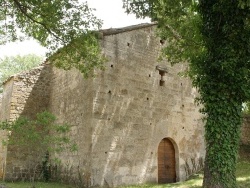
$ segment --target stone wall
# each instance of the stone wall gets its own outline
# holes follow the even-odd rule
[[[6,137],[6,131],[0,130],[0,139],[1,137],[0,144],[0,179],[2,179],[4,175],[4,171],[5,163],[6,155],[7,151],[5,146],[3,145],[2,140],[3,139],[7,138]],[[2,110],[2,99],[3,97],[1,93],[0,96],[0,118],[1,120],[2,113],[1,108]]]
[[[133,184],[149,182],[157,182],[157,164],[157,151],[160,141],[164,138],[170,138],[175,146],[176,156],[177,181],[181,181],[187,178],[189,174],[187,167],[194,168],[191,163],[191,159],[195,161],[196,165],[203,159],[204,155],[203,128],[197,106],[194,103],[194,97],[198,94],[191,86],[191,81],[181,77],[177,74],[186,70],[187,65],[181,63],[173,67],[168,62],[158,62],[157,60],[162,44],[159,38],[155,37],[154,27],[142,27],[142,28],[120,33],[116,33],[110,32],[104,33],[103,44],[104,51],[109,60],[104,71],[98,71],[94,81],[95,97],[93,103],[93,120],[92,125],[93,129],[92,136],[92,171],[93,185],[104,185],[115,186],[128,183]],[[164,85],[160,87],[160,82],[161,76],[156,68],[159,65],[166,67],[168,71],[164,77]],[[106,164],[101,166],[98,164]]]
[[[33,118],[37,112],[47,109],[58,117],[58,123],[68,123],[71,127],[70,137],[78,144],[78,152],[64,152],[58,156],[62,161],[59,174],[65,181],[78,184],[83,181],[85,185],[111,187],[125,184],[154,183],[158,182],[158,165],[157,160],[159,143],[165,138],[170,139],[175,149],[176,173],[177,181],[183,181],[192,173],[202,167],[205,151],[203,136],[204,131],[199,112],[193,100],[197,95],[196,90],[191,87],[191,81],[178,75],[178,73],[186,70],[187,65],[181,63],[172,67],[166,62],[158,62],[157,59],[163,44],[161,40],[155,36],[155,25],[142,25],[123,29],[102,31],[103,36],[101,43],[104,53],[108,59],[104,71],[96,70],[95,77],[85,80],[79,72],[75,70],[66,71],[55,68],[51,69],[47,66],[38,68],[26,73],[15,76],[5,84],[10,90],[9,103],[6,97],[3,101],[5,105],[3,118],[13,120],[23,115]],[[27,158],[21,159],[23,151],[17,152],[17,149],[9,147],[8,152],[5,178],[14,180],[26,177],[25,167],[28,163]]]
[[[244,116],[243,121],[243,123],[241,127],[241,143],[242,145],[246,145],[250,146],[250,117],[249,115],[245,115],[247,116]]]
[[[3,86],[4,91],[1,96],[0,120],[2,121],[9,120],[10,116],[10,109],[12,96],[13,88],[13,77],[11,77]],[[0,144],[0,177],[1,179],[4,178],[5,172],[6,162],[7,150],[6,146],[4,146],[2,141],[6,139],[7,137],[7,132],[2,130],[0,132],[0,139],[1,137]]]
[[[194,102],[194,97],[198,94],[191,86],[191,81],[176,74],[186,69],[187,64],[180,64],[172,67],[166,61],[159,64],[167,67],[168,71],[164,77],[164,86],[160,86],[161,76],[156,68],[159,63],[157,59],[162,43],[155,36],[153,27],[128,28],[122,31],[110,30],[103,32],[103,38],[102,42],[103,50],[109,60],[106,64],[104,71],[95,71],[96,76],[92,79],[84,80],[81,74],[75,70],[65,71],[53,69],[53,77],[51,81],[50,111],[56,115],[61,123],[66,122],[72,125],[71,134],[79,146],[79,151],[75,153],[66,153],[60,157],[66,169],[64,173],[70,171],[73,182],[80,178],[94,186],[115,186],[125,184],[133,184],[149,182],[157,182],[157,149],[161,140],[166,137],[172,140],[175,147],[176,157],[177,181],[185,180],[191,173],[199,168],[202,163],[204,156],[203,128],[198,109]],[[78,176],[80,170],[83,177]]]
[[[13,76],[5,83],[3,100],[2,105],[2,111],[1,120],[6,120],[13,121],[21,116],[25,116],[30,118],[34,118],[37,113],[45,110],[48,108],[49,96],[50,68],[47,66],[42,66],[32,70],[28,72],[21,73]],[[36,153],[36,148],[33,149],[34,156],[27,156],[28,154],[26,149],[17,148],[17,147],[9,145],[7,151],[6,166],[4,170],[5,174],[4,179],[7,180],[18,180],[27,178],[29,174],[27,167],[33,161],[39,160]],[[15,135],[14,131],[9,139],[15,139]]]
[[[1,180],[4,176],[4,172],[6,159],[7,149],[5,145],[3,145],[2,140],[3,139],[7,138],[6,137],[6,134],[8,134],[4,131],[0,130],[0,139],[1,137],[0,144],[0,178]]]
[[[92,122],[93,97],[94,99],[93,90],[93,79],[85,80],[79,72],[75,70],[67,71],[59,70],[55,68],[53,70],[53,76],[51,79],[51,90],[49,110],[51,112],[58,118],[58,123],[68,123],[71,127],[71,141],[76,143],[78,146],[78,151],[73,153],[68,151],[61,153],[59,157],[64,165],[61,169],[60,175],[62,179],[68,183],[73,183],[77,184],[82,178],[85,183],[83,184],[90,184],[91,154],[91,146]]]

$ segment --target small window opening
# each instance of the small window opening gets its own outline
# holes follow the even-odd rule
[[[158,69],[160,76],[161,74],[161,78],[159,84],[160,86],[164,86],[165,84],[164,77],[167,72],[167,68],[159,65],[157,65],[156,68],[157,71]]]
[[[129,41],[127,44],[128,48],[130,45]]]
[[[159,84],[160,86],[164,86],[165,85],[165,81],[164,80],[160,80]]]
[[[110,67],[113,68],[113,64],[112,63]]]
[[[165,72],[161,71],[159,71],[159,73],[161,76],[160,82],[160,86],[164,86],[165,84],[164,78]]]

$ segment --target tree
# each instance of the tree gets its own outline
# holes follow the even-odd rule
[[[2,59],[0,59],[0,82],[1,84],[10,76],[23,71],[29,70],[37,66],[42,63],[43,59],[43,57],[35,55],[36,54],[30,54],[22,56],[18,55],[16,56],[5,57]],[[0,92],[2,92],[2,88],[0,88]]]
[[[16,152],[19,152],[19,160],[22,160],[22,165],[25,170],[18,172],[21,178],[26,178],[34,184],[36,180],[40,180],[42,179],[47,181],[51,179],[50,175],[49,166],[54,164],[59,165],[61,161],[57,157],[61,152],[65,152],[70,153],[77,151],[77,145],[69,138],[70,126],[66,124],[55,124],[56,117],[48,111],[44,111],[36,114],[36,119],[31,119],[25,116],[21,116],[16,120],[12,122],[4,121],[0,123],[0,130],[4,130],[8,132],[7,138],[1,141],[11,149],[12,147],[17,148]],[[23,177],[21,173],[25,173]]]
[[[80,3],[75,0],[46,0],[42,1],[32,0],[0,0],[0,45],[10,41],[22,40],[24,38],[31,37],[39,41],[42,46],[45,46],[51,51],[48,53],[49,61],[58,67],[66,69],[69,69],[74,67],[80,70],[84,76],[89,76],[94,67],[101,67],[104,60],[102,56],[98,41],[98,34],[92,30],[96,30],[100,28],[102,22],[93,15],[93,10],[88,7],[87,3]]]
[[[150,16],[153,20],[158,22],[158,32],[159,36],[166,40],[166,46],[163,50],[162,56],[172,63],[177,63],[181,61],[188,61],[189,65],[189,69],[188,74],[192,80],[193,85],[198,88],[200,95],[197,101],[204,106],[200,110],[205,116],[205,130],[206,152],[203,186],[205,188],[232,188],[237,187],[235,175],[237,155],[239,142],[240,128],[242,117],[242,104],[250,99],[250,49],[250,26],[249,22],[250,16],[250,0],[244,0],[233,1],[223,0],[201,0],[197,1],[193,0],[181,0],[177,1],[167,0],[123,0],[126,9],[128,13],[136,13],[138,17]]]

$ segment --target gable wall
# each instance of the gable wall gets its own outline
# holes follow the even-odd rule
[[[192,165],[191,160],[195,161],[195,165],[199,168],[199,161],[203,161],[204,155],[203,128],[197,106],[194,103],[194,97],[198,94],[192,89],[190,81],[177,75],[180,72],[186,69],[186,64],[179,64],[173,67],[165,62],[159,63],[168,67],[168,72],[165,77],[165,86],[159,86],[160,77],[159,72],[155,69],[158,64],[157,59],[161,47],[160,38],[155,38],[153,26],[113,35],[104,36],[103,43],[104,51],[109,60],[104,71],[98,71],[94,83],[95,94],[93,110],[92,133],[92,169],[93,185],[114,186],[125,184],[133,184],[149,182],[157,182],[157,151],[158,145],[163,138],[167,137],[172,139],[176,148],[177,174],[177,181],[186,179],[195,167]]]

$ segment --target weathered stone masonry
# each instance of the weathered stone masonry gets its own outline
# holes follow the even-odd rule
[[[0,177],[2,178],[4,174],[4,170],[6,158],[6,154],[7,152],[6,147],[3,147],[5,146],[1,143],[3,142],[0,142]],[[4,139],[5,137],[6,139],[6,132],[1,130],[0,131],[0,138]],[[0,109],[2,109],[2,97],[4,96],[0,95]],[[1,116],[1,112],[0,115],[0,119],[2,120]]]
[[[47,109],[57,116],[59,123],[67,123],[71,125],[71,137],[80,146],[76,153],[63,153],[60,157],[66,169],[70,167],[72,179],[77,179],[80,172],[86,182],[93,186],[115,186],[125,184],[133,184],[149,182],[154,183],[158,182],[159,178],[158,144],[166,137],[174,145],[175,167],[175,181],[183,181],[192,173],[201,167],[205,151],[203,136],[204,131],[199,112],[197,107],[194,103],[194,99],[197,94],[196,90],[191,87],[191,80],[178,76],[178,73],[186,69],[187,65],[181,63],[172,67],[166,62],[156,61],[163,43],[155,35],[155,25],[140,25],[121,29],[114,29],[102,31],[103,36],[101,43],[104,53],[109,60],[104,71],[96,70],[94,78],[84,80],[81,74],[76,70],[66,71],[56,69],[46,65],[27,73],[15,76],[6,82],[2,104],[1,118],[12,120],[21,115],[27,115],[33,117],[37,112]],[[23,163],[18,160],[18,153],[8,148],[5,170],[5,178],[18,179],[18,170],[22,170]],[[158,69],[159,65],[168,69],[165,74]]]
[[[50,84],[50,68],[46,66],[42,66],[32,70],[28,72],[18,74],[11,77],[5,82],[4,86],[4,90],[2,100],[2,105],[0,114],[1,116],[1,120],[7,120],[12,121],[16,119],[22,115],[28,117],[32,118],[39,112],[48,109],[49,95],[48,89]],[[31,159],[29,155],[24,161],[25,150],[17,150],[16,147],[8,146],[7,152],[4,152],[4,156],[7,157],[3,163],[4,168],[4,176],[5,180],[16,180],[25,179],[27,175],[27,170],[26,165],[32,160],[38,160],[35,155]]]

